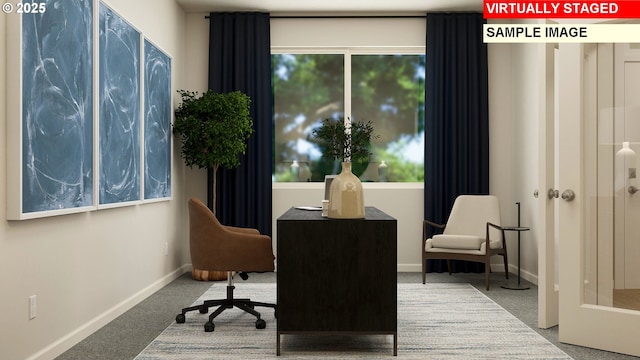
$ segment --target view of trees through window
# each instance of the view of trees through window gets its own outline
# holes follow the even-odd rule
[[[422,182],[424,178],[424,102],[425,56],[421,54],[288,54],[272,54],[274,94],[274,181],[280,182],[303,181],[324,181],[325,175],[340,173],[340,161],[323,157],[319,146],[309,135],[326,118],[371,122],[378,137],[372,141],[369,162],[353,165],[353,171],[363,181]]]

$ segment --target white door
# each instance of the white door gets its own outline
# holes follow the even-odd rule
[[[612,45],[597,46],[590,44],[560,43],[559,48],[559,120],[558,133],[560,138],[558,152],[559,167],[558,186],[562,199],[558,199],[559,239],[559,341],[633,355],[640,356],[640,312],[612,307],[611,301],[613,289],[615,259],[614,236],[619,216],[626,216],[614,212],[616,182],[615,171],[619,162],[615,160],[615,155],[622,144],[618,143],[616,122],[624,113],[624,109],[616,107],[614,87]]]

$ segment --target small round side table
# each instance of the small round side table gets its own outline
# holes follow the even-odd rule
[[[520,249],[521,235],[520,237],[522,231],[529,231],[530,229],[529,227],[513,226],[504,226],[501,228],[505,231],[517,231],[518,249],[518,263],[517,284],[513,285],[507,284],[501,286],[502,288],[514,290],[523,290],[530,289],[530,287],[525,285],[521,285],[521,274],[520,253]],[[509,271],[506,268],[505,271]]]

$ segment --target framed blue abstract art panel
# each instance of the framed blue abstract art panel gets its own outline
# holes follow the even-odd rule
[[[10,91],[8,95],[8,140],[8,218],[12,220],[34,218],[83,211],[94,208],[93,87],[93,1],[74,0],[58,1],[44,1],[44,11],[7,16],[7,41],[8,57],[7,90],[18,89],[22,91]]]
[[[7,36],[7,220],[21,220],[90,211],[105,208],[171,199],[172,143],[171,129],[172,111],[172,59],[152,42],[144,38],[142,33],[109,7],[97,0],[22,0],[33,3],[33,13],[6,14]]]
[[[141,71],[140,67],[141,33],[101,2],[99,10],[99,132],[99,204],[123,204],[140,200],[141,158],[140,124],[141,114]]]
[[[144,200],[171,198],[171,156],[172,152],[171,143],[171,125],[172,107],[171,84],[171,58],[145,38],[144,45]]]

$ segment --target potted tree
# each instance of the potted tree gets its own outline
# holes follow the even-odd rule
[[[311,136],[318,140],[324,155],[342,162],[342,171],[331,183],[329,201],[328,218],[364,218],[365,214],[362,184],[357,176],[352,173],[352,163],[360,161],[367,162],[370,154],[370,144],[372,137],[377,139],[378,135],[373,135],[373,127],[371,122],[350,122],[345,123],[343,119],[324,119],[321,126],[312,131]]]
[[[224,93],[216,93],[210,90],[199,96],[197,92],[179,90],[182,101],[175,113],[173,132],[181,138],[181,154],[187,166],[213,170],[213,186],[212,191],[214,205],[216,200],[216,174],[220,166],[230,169],[240,166],[239,155],[246,152],[246,142],[253,133],[253,121],[249,114],[250,102],[249,96],[239,91]],[[213,205],[213,212],[217,211]]]
[[[213,211],[215,215],[216,191],[216,175],[220,166],[230,169],[235,168],[240,165],[239,155],[245,153],[247,140],[253,133],[253,121],[249,114],[250,104],[249,96],[239,91],[224,93],[217,93],[210,90],[200,95],[196,92],[178,90],[182,98],[182,102],[175,112],[175,120],[173,126],[173,133],[181,138],[181,153],[186,165],[190,167],[196,166],[202,169],[212,169],[213,175],[212,193],[213,197]],[[202,280],[222,280],[226,278],[225,271],[218,274],[198,274],[194,268],[193,277]]]

